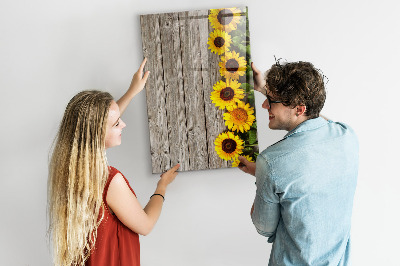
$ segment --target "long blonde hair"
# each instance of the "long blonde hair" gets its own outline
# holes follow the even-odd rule
[[[81,91],[71,99],[67,106],[55,141],[49,166],[48,193],[49,230],[52,242],[55,265],[84,265],[96,240],[98,227],[104,214],[104,208],[102,208],[102,194],[108,175],[108,165],[105,153],[105,137],[109,108],[113,99],[108,92],[92,91]]]

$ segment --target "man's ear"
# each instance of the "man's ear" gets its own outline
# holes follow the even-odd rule
[[[298,105],[300,106],[296,106],[296,115],[297,117],[302,115],[305,114],[306,110],[306,106],[304,105]]]

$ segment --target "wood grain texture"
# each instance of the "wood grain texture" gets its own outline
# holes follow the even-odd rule
[[[153,173],[161,173],[171,166],[169,141],[168,138],[167,115],[166,110],[164,83],[163,76],[164,76],[160,34],[160,20],[159,15],[151,15],[141,16],[142,39],[143,51],[144,55],[148,60],[146,68],[152,71],[146,85],[146,94],[151,148],[150,149],[152,160],[152,165]]]
[[[194,18],[188,19],[189,16],[192,17],[197,15],[197,11],[192,11],[188,12],[180,12],[179,14],[181,47],[182,47],[182,59],[185,97],[185,105],[187,117],[187,130],[189,153],[190,170],[207,169],[208,167],[208,158],[206,134],[207,130],[205,122],[203,87],[203,82],[200,68],[201,64],[200,51],[200,47],[205,44],[201,42],[199,34],[198,19]]]
[[[166,97],[165,100],[167,111],[168,130],[171,164],[174,165],[180,162],[180,171],[188,171],[190,166],[187,131],[186,125],[187,121],[185,106],[185,98],[184,91],[183,76],[179,22],[177,13],[171,13],[160,16],[161,42],[163,61],[164,75],[165,93]]]

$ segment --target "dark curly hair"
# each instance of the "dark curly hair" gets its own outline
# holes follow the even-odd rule
[[[281,64],[278,60],[266,74],[266,83],[269,90],[272,94],[274,96],[286,106],[294,107],[300,105],[306,105],[306,110],[305,115],[311,118],[315,118],[319,116],[319,114],[323,107],[326,97],[326,92],[324,82],[324,75],[309,62],[294,62]]]

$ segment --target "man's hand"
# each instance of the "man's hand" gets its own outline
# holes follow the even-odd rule
[[[246,159],[245,157],[241,156],[238,157],[238,158],[240,162],[238,168],[244,172],[252,175],[255,176],[256,164],[255,162],[251,162]]]
[[[253,62],[252,61],[251,66],[253,71],[254,89],[266,95],[265,81],[263,78],[262,74],[255,66]]]

